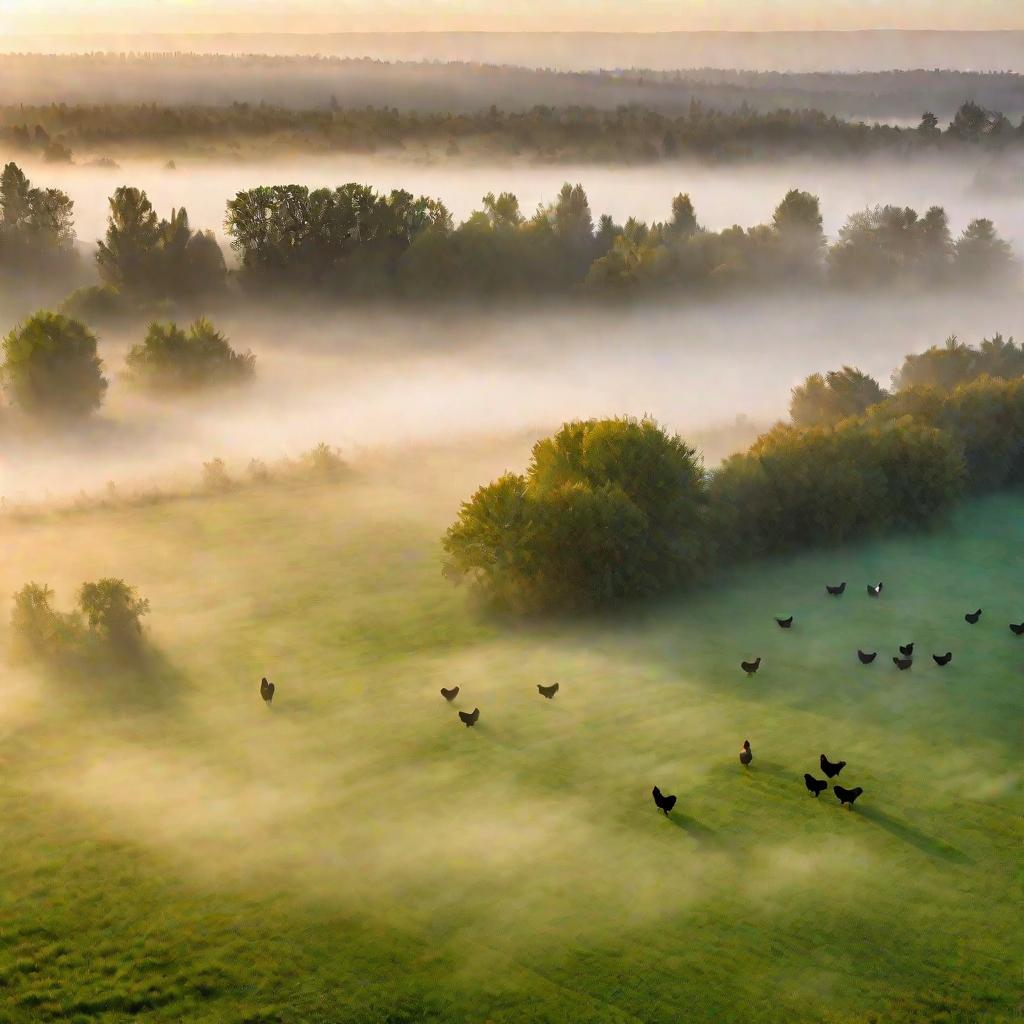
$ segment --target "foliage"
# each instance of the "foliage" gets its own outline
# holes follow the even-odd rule
[[[18,165],[10,161],[0,174],[0,268],[7,274],[67,273],[76,260],[73,218],[73,201],[59,189],[34,187]]]
[[[338,477],[346,472],[348,467],[342,458],[339,449],[324,442],[320,442],[301,456],[300,463],[311,475],[316,476],[330,478]]]
[[[170,220],[159,220],[145,191],[122,185],[109,200],[110,211],[105,238],[97,244],[96,260],[100,275],[105,284],[131,296],[146,299],[194,300],[216,294],[223,290],[228,276],[223,256],[211,232],[192,232],[185,209],[172,209]]]
[[[240,383],[252,379],[255,369],[255,356],[250,353],[242,354],[234,351],[225,337],[204,317],[191,324],[187,331],[172,323],[152,323],[143,342],[132,347],[125,359],[129,379],[137,386],[156,391],[182,391],[214,386]]]
[[[748,452],[730,457],[712,477],[710,485],[710,506],[719,548],[726,558],[749,558],[825,543],[841,543],[881,529],[925,523],[950,505],[964,489],[964,466],[956,444],[947,433],[907,418],[891,423],[867,424],[853,418],[833,427],[797,428],[780,424],[761,437]]]
[[[4,341],[4,361],[0,369],[0,380],[12,401],[29,414],[58,418],[85,417],[100,406],[108,383],[102,375],[102,363],[97,354],[97,339],[81,322],[59,314],[41,311],[10,332]]]
[[[1024,375],[1024,346],[1017,346],[1011,336],[1007,341],[998,333],[990,339],[983,339],[977,348],[961,343],[955,335],[948,338],[943,347],[933,346],[922,353],[907,355],[902,366],[893,377],[894,386],[900,390],[920,386],[934,387],[949,390],[984,375],[1006,379]]]
[[[79,639],[81,624],[76,614],[63,614],[52,606],[53,590],[47,585],[31,582],[26,584],[14,595],[11,619],[11,632],[15,657],[27,659],[53,660],[67,653]]]
[[[872,405],[882,400],[887,395],[874,378],[855,368],[844,366],[839,370],[813,374],[792,390],[790,406],[790,417],[794,425],[804,427],[832,424],[851,416],[859,415]]]
[[[62,303],[59,311],[66,316],[91,324],[116,322],[124,316],[128,311],[124,298],[117,289],[109,285],[93,285],[76,288]]]
[[[78,600],[79,607],[92,633],[117,648],[129,650],[137,647],[141,640],[142,632],[141,617],[149,612],[149,601],[138,596],[137,590],[118,578],[104,578],[97,581],[83,584],[79,591]]]
[[[211,492],[222,492],[230,489],[234,483],[228,472],[226,465],[223,459],[216,457],[202,465],[202,485],[204,490]]]
[[[651,420],[618,419],[569,422],[552,438],[536,443],[527,475],[508,474],[473,494],[444,538],[450,572],[471,576],[496,605],[523,611],[597,608],[624,598],[650,595],[701,577],[706,566],[703,526],[702,471],[695,452],[675,436],[668,435]]]

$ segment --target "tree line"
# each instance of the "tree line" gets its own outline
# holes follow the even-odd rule
[[[384,195],[365,184],[349,183],[333,189],[294,185],[262,186],[240,192],[227,203],[226,230],[240,267],[230,274],[213,232],[193,229],[184,207],[160,218],[144,190],[122,185],[110,198],[107,230],[95,249],[95,262],[102,284],[71,296],[64,312],[90,321],[131,311],[153,315],[164,301],[200,308],[236,286],[251,297],[305,292],[350,299],[398,297],[421,301],[582,295],[613,300],[648,294],[713,293],[785,287],[886,288],[1007,287],[1019,282],[1019,263],[989,218],[976,218],[955,238],[943,207],[933,206],[922,215],[910,207],[881,205],[851,214],[831,244],[825,238],[818,196],[792,188],[775,208],[770,223],[712,231],[701,226],[689,195],[681,193],[672,200],[669,220],[650,223],[631,217],[622,225],[606,214],[596,220],[583,186],[565,183],[555,200],[526,215],[513,192],[488,193],[475,211],[457,225],[442,200],[395,189]],[[13,162],[0,175],[0,267],[11,272],[64,266],[75,257],[72,201],[60,190],[35,188]]]
[[[813,376],[793,391],[791,423],[780,423],[714,470],[706,471],[695,449],[649,420],[623,418],[566,423],[553,437],[537,442],[526,473],[507,473],[469,497],[443,539],[446,577],[470,581],[490,604],[518,612],[591,610],[706,582],[723,569],[753,558],[856,539],[886,529],[919,527],[938,517],[962,496],[1024,485],[1024,349],[998,336],[973,349],[952,339],[945,346],[908,358],[895,376],[893,394],[854,367]]]
[[[322,152],[370,153],[422,147],[452,156],[468,153],[506,158],[524,155],[554,162],[641,163],[688,158],[719,162],[801,154],[846,157],[883,153],[901,156],[939,151],[957,153],[969,148],[993,150],[1024,147],[1024,124],[968,99],[945,125],[930,111],[924,112],[916,128],[848,120],[814,109],[788,108],[760,111],[745,105],[733,110],[713,109],[694,99],[683,114],[632,105],[610,109],[537,105],[526,111],[503,111],[496,106],[470,113],[400,111],[394,107],[343,108],[333,97],[324,107],[308,109],[244,102],[222,106],[135,104],[0,106],[0,139],[16,150],[40,154],[49,161],[71,161],[73,154],[169,145],[226,151],[243,143],[252,150],[282,149]]]

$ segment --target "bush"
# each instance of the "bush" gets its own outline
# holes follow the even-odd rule
[[[215,458],[203,464],[202,477],[202,485],[205,490],[215,492],[222,492],[228,490],[233,486],[233,482],[227,470],[225,462],[220,458]]]
[[[947,339],[943,347],[933,346],[922,353],[908,355],[899,371],[893,376],[893,384],[900,390],[921,386],[941,388],[948,391],[984,375],[999,378],[1008,379],[1024,375],[1024,346],[1017,346],[1012,337],[1007,342],[999,333],[991,339],[984,339],[976,349],[960,342],[955,335]]]
[[[536,443],[527,475],[508,474],[474,493],[445,537],[448,575],[473,577],[489,600],[501,606],[523,611],[598,608],[623,598],[648,596],[701,577],[707,566],[702,468],[695,452],[676,436],[667,434],[652,421],[625,418],[567,423],[553,438]]]
[[[0,370],[0,379],[11,400],[26,412],[34,415],[61,418],[84,417],[99,408],[108,384],[102,374],[102,363],[97,354],[96,338],[81,321],[42,310],[8,334],[4,342],[4,361]]]
[[[320,442],[314,447],[302,455],[300,465],[312,475],[330,478],[335,478],[347,472],[347,465],[341,457],[339,449],[329,445],[324,442]]]
[[[1008,380],[982,377],[961,385],[951,392],[937,387],[916,386],[904,390],[870,411],[869,419],[877,422],[890,421],[909,416],[917,421],[944,430],[956,444],[965,462],[967,490],[978,493],[1024,483],[1024,377]]]
[[[730,457],[711,478],[710,507],[720,552],[732,558],[749,558],[816,544],[844,542],[881,528],[925,522],[951,503],[961,492],[964,480],[964,464],[954,440],[943,432],[907,417],[897,422],[871,425],[852,419],[835,428],[819,427],[801,430],[781,425],[759,438],[748,452]]]
[[[131,649],[139,645],[142,633],[141,617],[149,612],[149,602],[139,597],[136,589],[118,578],[105,578],[95,582],[82,584],[79,594],[79,606],[92,632],[115,647]]]
[[[115,322],[125,316],[128,311],[128,307],[121,293],[114,287],[107,285],[83,286],[72,292],[62,303],[60,311],[63,315],[93,324]]]
[[[808,376],[803,384],[791,390],[790,415],[793,423],[798,426],[817,426],[835,423],[843,419],[863,413],[866,409],[884,399],[887,394],[874,378],[855,368],[844,366],[841,370]]]
[[[80,621],[75,614],[63,614],[52,607],[53,590],[47,585],[31,582],[26,584],[14,595],[11,619],[11,629],[14,655],[23,658],[54,659],[67,652],[74,644],[80,632]]]
[[[224,336],[206,319],[198,319],[185,331],[172,322],[151,324],[144,342],[133,347],[126,357],[127,378],[137,386],[156,391],[174,391],[193,390],[205,387],[240,383],[252,379],[256,358],[250,353],[241,354],[234,351]]]

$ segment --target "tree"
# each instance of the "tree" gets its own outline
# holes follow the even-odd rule
[[[998,235],[991,220],[981,218],[971,221],[954,245],[954,265],[958,276],[972,283],[985,284],[999,284],[1016,271],[1016,263],[1011,246]]]
[[[34,187],[19,167],[9,162],[0,175],[0,263],[15,271],[28,272],[67,268],[75,258],[74,245],[73,201],[59,189]]]
[[[672,199],[672,217],[667,229],[667,235],[671,238],[686,240],[701,230],[698,223],[694,207],[689,195],[680,193]]]
[[[129,380],[136,386],[152,390],[180,391],[220,385],[242,383],[254,375],[255,357],[250,353],[241,354],[234,351],[225,337],[204,317],[190,325],[187,332],[173,323],[152,323],[143,342],[132,347],[125,359]]]
[[[117,578],[104,578],[97,581],[83,584],[79,592],[79,607],[93,633],[117,647],[132,649],[138,646],[142,634],[141,617],[149,612],[149,602],[138,595],[136,588]]]
[[[646,596],[699,579],[707,567],[708,553],[704,531],[703,471],[694,450],[650,421],[624,418],[566,423],[556,435],[535,445],[527,474],[508,474],[477,491],[465,505],[444,539],[449,574],[472,576],[490,600],[522,611],[583,609],[604,606],[626,598]]]
[[[790,417],[795,426],[806,427],[833,424],[849,417],[859,415],[885,398],[886,393],[874,378],[853,367],[844,366],[839,370],[812,374],[803,383],[792,390],[790,406]]]
[[[13,402],[30,414],[58,418],[83,417],[99,408],[107,387],[97,349],[96,337],[81,322],[55,313],[40,311],[9,333],[4,342],[4,359],[0,375],[5,390]]]
[[[977,142],[986,132],[989,126],[989,111],[972,101],[966,101],[957,111],[947,130],[949,134],[964,141]]]
[[[109,200],[110,213],[105,238],[97,244],[96,260],[102,280],[120,290],[140,294],[152,294],[155,256],[161,233],[157,216],[145,192],[129,186],[121,186]]]
[[[938,137],[941,133],[939,126],[938,119],[932,112],[928,111],[923,113],[917,129],[918,134],[927,139],[933,139]]]
[[[804,282],[819,273],[825,240],[819,198],[812,194],[796,189],[791,189],[776,208],[773,215],[772,226],[779,243],[779,264],[778,271]]]

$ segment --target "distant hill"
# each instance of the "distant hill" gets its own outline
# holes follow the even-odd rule
[[[371,59],[185,54],[168,53],[129,55],[95,53],[90,55],[0,55],[0,97],[5,104],[90,103],[138,103],[226,105],[234,102],[265,103],[309,110],[339,105],[350,109],[368,106],[420,112],[476,113],[493,105],[510,113],[542,105],[563,108],[575,106],[612,110],[627,104],[667,114],[687,113],[693,103],[727,112],[744,106],[763,112],[780,108],[820,110],[828,114],[858,120],[915,123],[926,109],[945,121],[966,98],[1018,120],[1024,112],[1024,74],[947,71],[891,71],[850,74],[759,72],[700,68],[684,71],[565,72],[467,63],[386,63]]]
[[[580,70],[640,67],[656,70],[702,67],[784,71],[875,71],[892,69],[941,68],[966,71],[1024,71],[1024,31],[969,31],[887,31],[817,32],[516,33],[495,32],[271,34],[256,33],[165,35],[114,34],[74,36],[56,34],[0,37],[0,46],[9,51],[80,52],[99,50],[146,52],[177,50],[210,53],[318,54],[345,57],[366,57],[388,61],[463,61]]]

